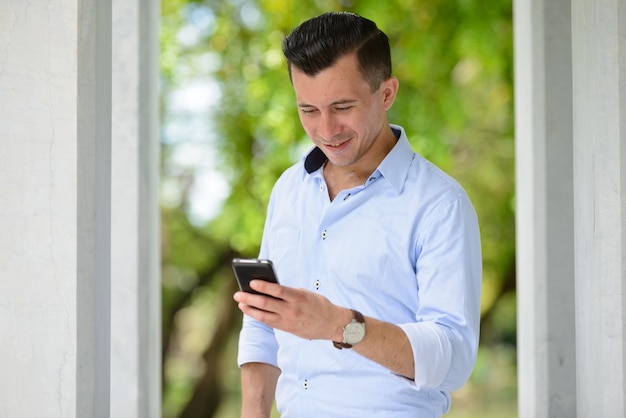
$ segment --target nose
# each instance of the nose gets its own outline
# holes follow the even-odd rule
[[[321,116],[318,121],[317,132],[318,136],[325,141],[331,141],[340,131],[340,125],[336,117],[330,112],[322,112]]]

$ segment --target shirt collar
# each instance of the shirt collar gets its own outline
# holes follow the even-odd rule
[[[414,153],[409,143],[404,129],[398,125],[390,124],[391,128],[398,140],[396,144],[383,160],[377,169],[382,175],[394,188],[399,193],[401,192],[407,175],[408,169],[413,159]],[[315,147],[304,157],[304,166],[306,173],[311,174],[320,169],[327,160],[327,158],[320,148]]]
[[[321,168],[327,160],[327,157],[319,147],[314,147],[306,156],[304,160],[304,167],[307,173],[311,174]]]

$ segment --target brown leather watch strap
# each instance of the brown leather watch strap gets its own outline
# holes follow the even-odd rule
[[[360,312],[353,309],[351,309],[351,310],[353,314],[353,319],[360,323],[365,323],[365,320],[363,316]],[[342,349],[344,348],[348,349],[353,347],[353,345],[347,343],[341,342],[333,341],[333,346],[338,349]]]
[[[333,346],[338,349],[339,349],[348,348],[346,349],[352,348],[352,345],[345,343],[333,341]]]

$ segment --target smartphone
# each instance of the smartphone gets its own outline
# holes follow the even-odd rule
[[[272,263],[270,260],[260,259],[246,259],[236,258],[232,260],[232,265],[235,276],[241,290],[247,292],[257,294],[263,294],[250,288],[249,284],[251,280],[256,279],[263,280],[275,283],[279,283]]]

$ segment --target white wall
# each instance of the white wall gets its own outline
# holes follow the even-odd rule
[[[626,88],[626,3],[622,0],[580,0],[572,4],[573,27],[574,179],[575,184],[576,300],[576,327],[578,403],[579,416],[626,417],[626,371],[624,361],[625,350],[626,280]]]
[[[112,27],[112,3],[98,0],[0,1],[0,243],[0,417],[65,417],[160,416],[160,349],[157,177],[158,160],[156,72],[158,2],[139,0],[134,3],[136,22]],[[132,387],[136,396],[121,396],[115,389]],[[116,414],[124,397],[125,406],[132,405],[126,415]],[[131,325],[126,327],[112,311],[122,312]],[[118,3],[115,10],[118,17],[127,12]],[[123,42],[135,37],[130,48]],[[112,129],[112,117],[119,127]]]
[[[625,329],[626,241],[626,26],[626,3],[622,0],[528,0],[515,2],[517,240],[519,417],[626,417]]]
[[[158,200],[159,176],[158,110],[159,100],[157,88],[159,71],[158,48],[159,1],[141,0],[112,0],[113,23],[112,110],[112,186],[111,263],[112,319],[111,352],[111,416],[117,418],[147,418],[160,417],[161,363],[160,245]]]
[[[517,0],[515,4],[516,171],[518,354],[518,380],[519,416],[539,418],[568,418],[576,416],[576,358],[574,308],[574,239],[572,161],[572,81],[570,0]]]
[[[107,96],[107,82],[94,71],[95,62],[107,67],[106,51],[98,55],[92,46],[98,36],[108,29],[97,24],[99,19],[106,23],[105,10],[95,10],[95,4],[82,3],[82,14],[76,2],[63,1],[50,4],[42,2],[3,2],[0,11],[0,139],[3,151],[0,155],[0,217],[2,228],[0,239],[0,353],[3,372],[0,378],[0,416],[48,416],[73,417],[78,411],[92,413],[96,408],[107,411],[108,391],[95,386],[108,385],[108,317],[107,296],[110,241],[104,231],[108,223],[109,209],[106,170],[110,158],[106,143],[96,144],[96,130],[106,127],[110,111],[92,106],[95,95]],[[102,153],[96,163],[95,152]],[[96,203],[102,210],[95,212]],[[103,291],[96,297],[96,289]]]

